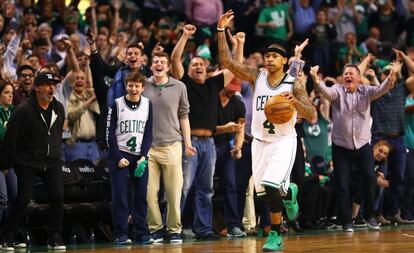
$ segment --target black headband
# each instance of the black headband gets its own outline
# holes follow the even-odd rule
[[[281,49],[274,47],[270,47],[265,50],[265,54],[272,52],[278,53],[279,54],[284,57],[288,57],[286,56],[286,52]]]

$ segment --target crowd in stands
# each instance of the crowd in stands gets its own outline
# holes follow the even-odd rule
[[[8,220],[10,206],[17,201],[20,206],[28,205],[27,197],[18,198],[23,174],[17,170],[20,154],[10,152],[25,149],[5,146],[2,139],[10,132],[19,137],[22,129],[10,129],[8,122],[13,119],[14,112],[37,96],[42,82],[50,83],[54,99],[62,104],[64,110],[60,154],[62,162],[86,159],[96,164],[107,159],[111,171],[113,235],[115,244],[133,243],[128,236],[128,219],[132,221],[136,242],[142,244],[157,242],[182,243],[182,238],[217,239],[218,235],[232,237],[269,233],[271,222],[267,204],[255,196],[251,167],[251,146],[253,138],[251,131],[253,89],[248,81],[238,79],[227,69],[222,69],[217,42],[217,22],[226,10],[233,9],[235,20],[226,32],[234,60],[255,68],[264,68],[264,49],[275,43],[285,47],[292,56],[295,46],[309,38],[309,43],[301,54],[305,64],[297,78],[304,83],[317,113],[317,120],[310,122],[299,116],[296,126],[298,145],[291,180],[299,186],[300,217],[282,226],[282,230],[329,229],[342,226],[348,232],[359,226],[378,229],[380,224],[414,224],[414,0],[205,0],[164,0],[160,1],[90,0],[85,11],[80,11],[80,0],[72,0],[68,6],[64,0],[0,0],[0,143],[1,147],[0,176],[0,222],[3,227]],[[383,94],[372,97],[372,104],[355,108],[361,121],[350,116],[345,119],[359,135],[341,136],[351,144],[345,149],[333,128],[341,124],[342,101],[338,102],[329,87],[348,82],[343,69],[350,64],[357,66],[362,86],[376,86]],[[3,234],[4,247],[11,249],[25,246],[14,241],[14,236]],[[57,249],[64,244],[57,230],[51,230],[53,246]],[[218,209],[225,219],[222,225],[213,224],[213,209]],[[394,72],[398,72],[392,88],[386,90],[383,85]],[[132,180],[135,194],[131,202],[127,197],[128,180]],[[144,114],[132,119],[123,111],[142,109]],[[214,194],[222,196],[224,200],[214,207],[211,200]],[[158,203],[162,197],[167,201],[167,210],[160,210]],[[368,135],[370,139],[361,156],[359,143],[364,143]],[[213,188],[214,177],[220,186]],[[138,135],[128,135],[135,128]],[[43,79],[50,74],[54,80]],[[33,128],[30,122],[24,128]],[[27,166],[39,166],[33,162]]]

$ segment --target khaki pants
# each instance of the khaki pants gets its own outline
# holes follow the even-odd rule
[[[147,198],[148,206],[148,217],[147,217],[150,233],[163,229],[163,224],[158,202],[158,194],[160,186],[160,179],[162,174],[167,201],[167,231],[169,234],[176,233],[181,233],[181,220],[180,203],[183,184],[182,161],[182,145],[179,141],[168,146],[151,147],[149,154],[149,173]]]
[[[245,230],[254,229],[256,226],[256,217],[255,213],[254,196],[254,185],[252,177],[251,177],[249,181],[249,184],[246,193],[246,198],[244,214],[243,221],[243,226]]]

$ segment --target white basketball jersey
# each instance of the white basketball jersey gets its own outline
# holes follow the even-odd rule
[[[139,107],[135,109],[128,107],[125,101],[125,97],[124,96],[115,100],[117,107],[117,112],[118,118],[116,130],[115,135],[117,139],[119,150],[130,153],[136,155],[140,155],[141,146],[145,128],[145,126],[149,116],[149,99],[145,97],[141,96],[141,101]]]
[[[287,122],[283,124],[273,124],[267,120],[264,110],[266,102],[272,97],[286,91],[293,92],[293,86],[296,78],[286,74],[277,87],[271,87],[268,83],[267,77],[269,72],[261,70],[255,82],[255,88],[253,98],[252,111],[252,133],[253,137],[261,141],[272,142],[278,139],[282,136],[296,137],[295,125],[297,112],[295,111],[292,118]]]

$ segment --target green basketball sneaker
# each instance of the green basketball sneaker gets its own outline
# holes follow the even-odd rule
[[[283,240],[281,235],[280,235],[275,231],[272,230],[270,231],[265,243],[262,248],[263,252],[268,252],[279,251],[283,250]]]
[[[294,221],[297,217],[299,213],[299,206],[297,200],[298,187],[297,186],[295,183],[290,183],[289,187],[291,190],[291,196],[292,194],[291,200],[284,200],[283,202],[286,209],[286,211],[288,218],[290,221]]]

